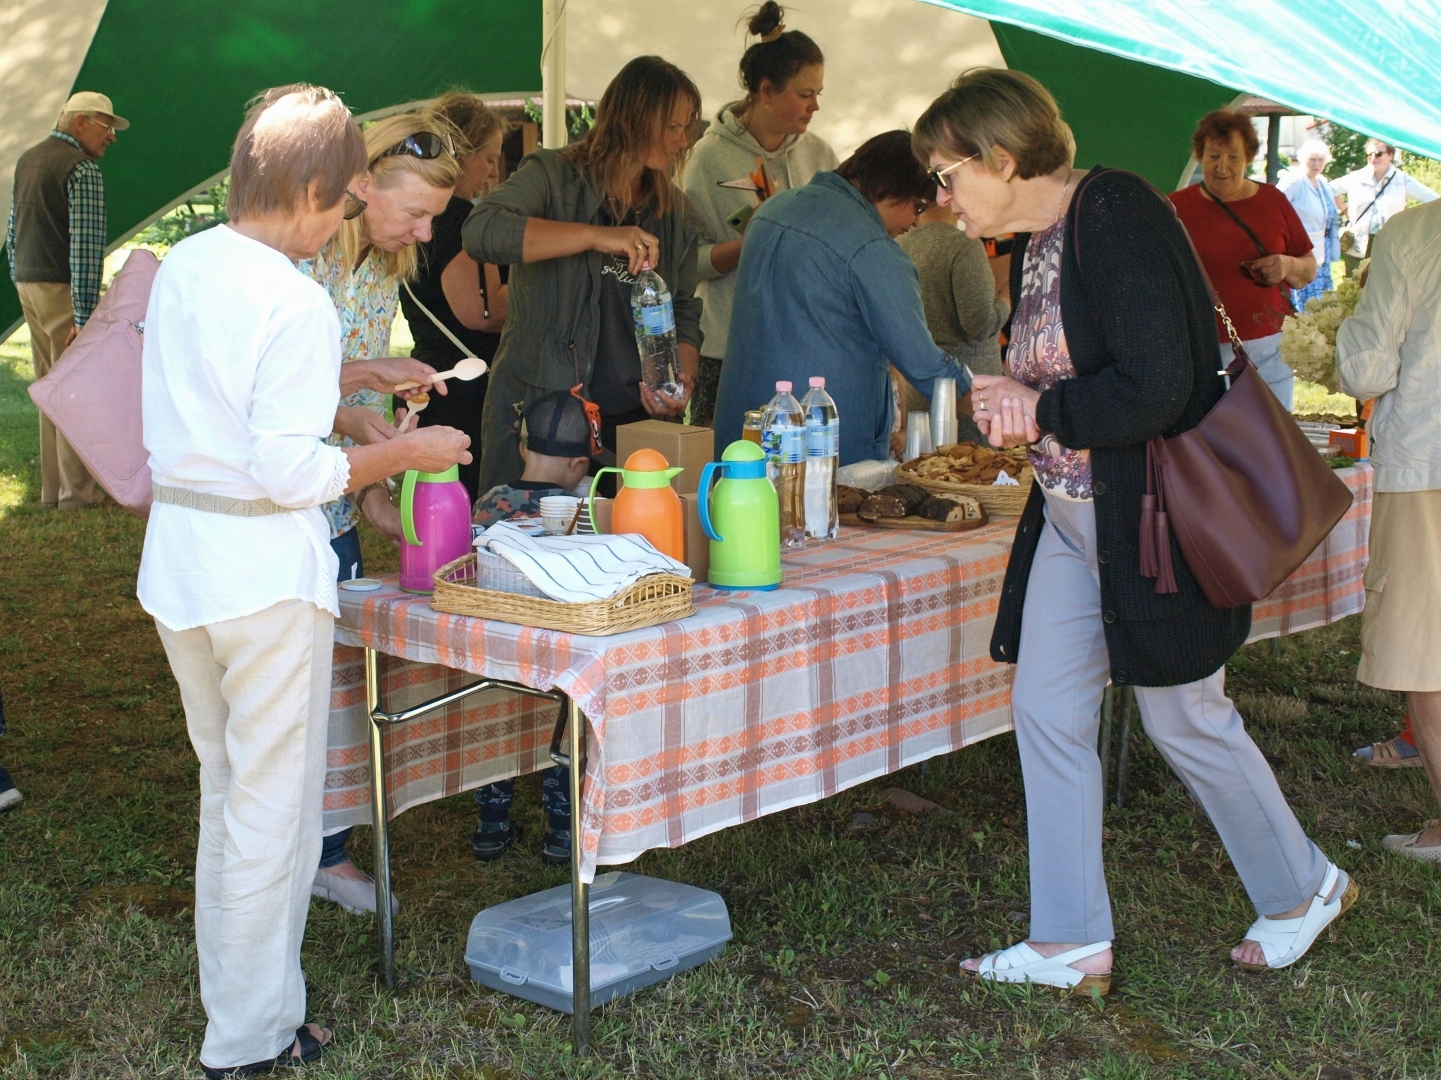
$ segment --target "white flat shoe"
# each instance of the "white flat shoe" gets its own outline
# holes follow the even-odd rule
[[[1441,845],[1420,846],[1418,842],[1425,829],[1412,834],[1393,834],[1383,838],[1382,845],[1385,850],[1410,858],[1433,863],[1441,864]],[[2,800],[4,794],[0,794]]]
[[[322,868],[317,870],[310,895],[334,902],[351,914],[357,915],[372,914],[376,912],[376,890],[373,882],[364,882],[341,877]],[[401,906],[398,898],[393,892],[391,898],[392,916],[398,915]]]
[[[1329,864],[1321,887],[1313,898],[1306,913],[1298,918],[1281,920],[1262,917],[1255,921],[1245,935],[1245,939],[1258,942],[1266,959],[1264,966],[1237,962],[1245,970],[1281,969],[1292,965],[1306,953],[1322,931],[1355,903],[1359,893],[1357,884],[1333,864]],[[1337,882],[1344,876],[1344,888],[1335,889]],[[1325,898],[1331,895],[1334,889],[1335,893],[1328,902]]]
[[[975,972],[962,971],[988,981],[1019,983],[1029,982],[1068,990],[1088,996],[1093,988],[1102,996],[1109,992],[1111,980],[1110,972],[1099,975],[1086,973],[1068,965],[1107,950],[1113,945],[1109,939],[1087,945],[1047,958],[1023,941],[1004,950],[988,954],[981,959],[979,970]]]

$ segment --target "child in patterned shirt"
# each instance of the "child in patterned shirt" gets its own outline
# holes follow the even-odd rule
[[[570,495],[585,478],[592,463],[592,451],[596,446],[583,400],[575,394],[559,390],[538,399],[525,411],[520,450],[526,467],[520,479],[494,487],[475,502],[473,523],[487,527],[500,520],[540,519],[540,498],[553,495]],[[478,827],[470,839],[476,859],[485,863],[500,858],[521,836],[511,817],[515,782],[509,779],[477,788],[475,798],[479,813]],[[555,866],[570,862],[571,822],[568,770],[556,765],[542,773],[542,800],[546,817],[546,829],[541,848],[541,861]]]

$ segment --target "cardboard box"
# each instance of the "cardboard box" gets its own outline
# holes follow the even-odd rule
[[[709,541],[701,525],[699,514],[699,493],[693,492],[681,495],[685,513],[685,562],[689,566],[693,580],[698,583],[708,582],[709,552]]]
[[[1348,456],[1357,461],[1368,457],[1368,441],[1365,429],[1349,428],[1351,429],[1331,429],[1329,433],[1329,448],[1331,453]]]
[[[715,459],[715,438],[712,429],[690,426],[652,419],[617,427],[616,433],[616,450],[617,464],[622,466],[634,451],[645,448],[653,449],[663,454],[670,466],[678,466],[685,470],[672,480],[672,487],[681,495],[698,491],[701,472],[705,464]]]

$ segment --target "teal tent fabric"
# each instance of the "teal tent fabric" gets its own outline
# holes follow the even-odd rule
[[[131,124],[99,162],[106,181],[110,240],[125,236],[161,208],[227,167],[232,143],[248,100],[262,89],[299,80],[335,89],[357,115],[433,96],[455,86],[482,93],[538,93],[540,89],[541,0],[287,0],[110,0],[74,86],[106,92]],[[0,329],[21,317],[5,260],[0,257]]]
[[[1077,140],[1077,166],[1087,168],[1099,164],[1136,171],[1163,192],[1174,189],[1190,154],[1190,139],[1198,120],[1210,110],[1225,107],[1239,95],[1237,91],[1207,80],[1088,49],[1017,27],[996,23],[991,26],[1008,67],[1033,75],[1053,93]]]
[[[1063,41],[1243,89],[1431,157],[1441,157],[1441,18],[1435,0],[1348,2],[1344,0],[1034,0],[926,0],[965,13],[1034,30]]]

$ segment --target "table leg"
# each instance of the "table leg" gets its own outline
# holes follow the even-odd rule
[[[385,810],[387,799],[382,726],[376,715],[379,710],[379,685],[377,652],[367,648],[365,656],[367,711],[370,728],[370,754],[373,842],[374,846],[373,869],[376,892],[376,907],[381,969],[384,983],[388,988],[396,985],[394,964],[393,917],[391,901],[392,889],[389,852],[388,819]]]
[[[570,777],[572,902],[572,959],[573,991],[572,1040],[574,1052],[581,1058],[590,1054],[590,995],[591,987],[589,957],[589,887],[581,878],[583,772],[586,755],[585,746],[585,716],[574,699],[568,699]]]

